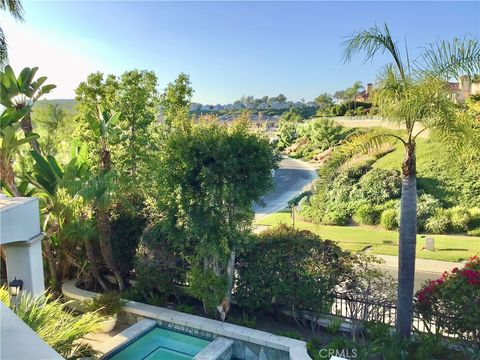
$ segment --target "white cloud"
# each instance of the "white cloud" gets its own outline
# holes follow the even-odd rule
[[[80,39],[68,38],[61,35],[49,33],[32,27],[27,23],[19,23],[9,19],[1,23],[6,36],[9,48],[9,63],[17,74],[25,67],[40,67],[36,76],[48,76],[47,82],[58,86],[45,98],[73,98],[75,89],[81,81],[85,80],[88,74],[106,68],[100,56],[91,56],[98,44]]]

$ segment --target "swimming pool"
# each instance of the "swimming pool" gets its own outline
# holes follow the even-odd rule
[[[107,357],[110,360],[190,360],[211,342],[211,341],[200,338],[169,330],[158,327],[156,327],[135,340],[119,351]]]

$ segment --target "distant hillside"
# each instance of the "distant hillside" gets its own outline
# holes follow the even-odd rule
[[[48,100],[42,99],[44,100],[40,100],[35,103],[34,108],[37,107],[41,107],[46,105],[47,104],[59,105],[61,107],[68,113],[75,113],[76,111],[74,107],[76,103],[75,99],[54,99]]]

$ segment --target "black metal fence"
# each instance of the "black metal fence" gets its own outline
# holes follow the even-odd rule
[[[367,321],[378,322],[394,326],[396,318],[396,305],[386,302],[378,302],[353,299],[346,296],[337,294],[334,298],[333,304],[331,308],[330,315],[334,315],[342,318],[348,321]],[[458,337],[439,327],[438,322],[434,319],[425,319],[416,311],[414,311],[412,326],[417,331],[424,333],[438,333],[445,337],[452,338]]]

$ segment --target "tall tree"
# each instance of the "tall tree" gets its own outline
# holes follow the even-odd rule
[[[247,240],[253,218],[252,204],[273,187],[271,170],[276,167],[277,158],[267,139],[248,131],[249,120],[245,117],[230,128],[212,121],[198,123],[186,129],[174,128],[165,141],[160,153],[161,159],[157,174],[160,196],[160,208],[172,225],[172,233],[182,232],[181,242],[190,241],[194,250],[191,275],[192,292],[211,307],[216,307],[224,319],[230,307],[230,300],[233,283],[233,268],[236,254]]]
[[[194,90],[191,86],[190,77],[184,73],[180,73],[175,81],[168,84],[164,92],[161,96],[160,102],[162,107],[164,121],[168,128],[177,125],[175,122],[182,124],[184,124],[188,117],[189,108]]]
[[[413,311],[413,296],[415,269],[416,231],[416,160],[415,141],[419,134],[428,129],[431,133],[440,132],[444,140],[452,140],[465,129],[456,122],[456,107],[452,100],[445,82],[432,71],[437,68],[434,61],[424,69],[414,69],[408,61],[404,62],[397,44],[392,38],[387,24],[382,28],[376,26],[356,32],[344,42],[343,61],[349,61],[358,52],[365,51],[365,60],[370,60],[378,53],[389,53],[393,63],[387,65],[379,75],[376,98],[379,109],[384,117],[403,126],[403,136],[387,132],[370,134],[352,139],[350,149],[357,152],[359,148],[365,149],[392,138],[404,144],[404,156],[401,167],[403,179],[402,184],[399,244],[398,288],[396,329],[400,337],[408,337],[411,331]],[[446,61],[447,68],[458,73],[478,65],[478,59],[466,57],[462,51],[457,51],[458,57],[450,57],[451,62]],[[419,124],[424,128],[415,133],[415,124]],[[439,48],[438,58],[445,60],[442,54],[443,48]],[[336,154],[340,160],[341,154]],[[477,63],[473,66],[472,61]]]
[[[19,0],[0,0],[0,9],[8,12],[12,15],[15,20],[20,21],[24,21],[23,17],[24,13],[23,6]],[[8,47],[5,35],[3,30],[0,26],[0,69],[2,69],[7,65],[8,61]]]

